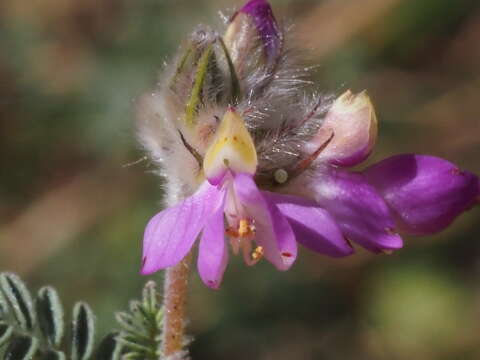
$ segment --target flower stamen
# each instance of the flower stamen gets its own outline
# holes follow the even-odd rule
[[[252,242],[255,237],[256,229],[254,223],[251,219],[243,218],[238,222],[238,227],[228,227],[225,229],[225,233],[230,239],[230,244],[231,244],[233,253],[236,255],[242,250],[242,253],[245,263],[249,266],[255,265],[263,256],[263,247],[258,245],[252,253]]]
[[[241,238],[250,238],[254,236],[255,234],[255,227],[252,221],[247,219],[244,219],[240,220],[238,233]]]
[[[262,246],[257,246],[251,255],[252,260],[256,261],[257,262],[262,258],[264,254],[264,250]]]

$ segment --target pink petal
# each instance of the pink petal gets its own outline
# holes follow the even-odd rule
[[[193,195],[187,198],[175,206],[166,209],[154,216],[148,223],[144,233],[143,262],[141,273],[145,275],[153,273],[161,269],[175,265],[184,258],[191,248],[195,240],[205,224],[207,218],[218,205],[223,197],[223,193],[216,188],[205,181],[199,190]]]
[[[475,204],[479,197],[478,177],[471,173],[461,170],[455,165],[443,159],[431,156],[407,154],[390,157],[374,165],[364,172],[366,179],[376,187],[392,210],[396,218],[400,230],[409,234],[418,235],[431,234],[442,230],[452,223],[455,218]]]
[[[376,141],[377,133],[377,120],[374,107],[365,91],[355,95],[349,90],[342,95],[336,100],[327,114],[324,122],[317,134],[307,145],[306,151],[312,153],[328,140],[333,132],[333,137],[330,142],[317,158],[317,162],[326,161],[331,164],[346,167],[353,166],[360,163],[368,157],[371,152]]]
[[[319,207],[316,203],[306,199],[289,195],[282,195],[263,191],[263,195],[269,202],[273,202],[287,219],[295,234],[296,240],[303,245],[312,250],[332,257],[341,257],[351,255],[354,251],[344,237],[339,227],[331,215],[325,210]]]
[[[374,187],[367,183],[362,175],[340,170],[331,169],[322,174],[318,174],[318,178],[310,185],[314,192],[315,200],[333,216],[343,233],[348,239],[356,242],[368,249],[375,252],[380,252],[384,250],[394,250],[402,247],[402,238],[396,233],[395,224],[389,209]]]
[[[236,174],[234,181],[235,192],[240,201],[245,207],[247,212],[255,221],[256,233],[255,240],[257,244],[263,247],[265,256],[269,261],[275,265],[278,270],[285,270],[289,269],[296,259],[297,253],[297,245],[295,240],[295,236],[291,227],[287,220],[273,203],[268,202],[257,187],[251,175],[245,174]]]
[[[224,195],[217,207],[207,221],[203,231],[199,246],[198,265],[199,274],[203,282],[209,287],[213,289],[218,289],[222,281],[223,275],[228,262],[228,248],[225,242],[224,207],[225,196]]]

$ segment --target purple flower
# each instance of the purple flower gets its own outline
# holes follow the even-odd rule
[[[474,174],[460,169],[455,165],[443,159],[425,155],[405,154],[391,157],[371,166],[364,171],[364,176],[367,181],[374,186],[391,210],[398,229],[404,233],[414,235],[427,235],[443,230],[460,214],[479,202],[479,193],[478,179]]]
[[[478,177],[467,171],[461,170],[455,165],[445,160],[431,156],[410,154],[393,156],[371,166],[362,172],[349,172],[346,167],[357,165],[367,158],[375,142],[377,131],[377,119],[369,97],[363,92],[356,96],[348,91],[334,102],[318,132],[305,146],[307,152],[328,141],[328,143],[313,161],[315,165],[315,171],[299,176],[280,191],[311,198],[334,218],[345,237],[374,252],[389,252],[402,247],[402,240],[398,233],[413,235],[427,235],[443,230],[459,215],[479,202],[480,190]],[[331,138],[326,140],[330,133]]]
[[[324,210],[311,201],[293,196],[276,194],[259,190],[253,178],[257,164],[256,151],[252,140],[240,116],[231,109],[225,115],[218,129],[216,138],[205,155],[204,168],[207,179],[194,194],[175,206],[162,211],[151,219],[145,230],[142,274],[149,274],[177,263],[189,252],[200,233],[198,264],[199,274],[206,285],[212,288],[219,288],[228,260],[228,249],[225,239],[227,234],[234,253],[242,252],[246,265],[253,265],[264,256],[268,260],[279,270],[288,270],[295,260],[297,255],[296,237],[304,245],[322,253],[336,257],[352,254],[352,249],[341,233],[333,218]]]
[[[147,225],[144,237],[142,274],[148,274],[177,264],[188,254],[198,238],[198,269],[203,282],[211,288],[219,288],[228,262],[229,245],[235,255],[241,252],[246,265],[255,265],[263,256],[279,270],[288,270],[297,258],[297,242],[316,252],[333,257],[349,256],[354,252],[351,241],[375,253],[389,253],[404,246],[400,234],[425,235],[441,231],[465,211],[479,203],[480,187],[478,177],[442,159],[430,156],[409,154],[390,157],[360,172],[348,170],[367,159],[375,145],[378,125],[373,105],[365,92],[356,95],[348,91],[332,102],[314,94],[302,79],[304,67],[296,64],[293,50],[286,51],[270,6],[266,0],[251,0],[234,15],[221,42],[216,33],[203,30],[193,33],[188,48],[168,72],[159,90],[142,100],[139,121],[139,137],[154,159],[161,162],[167,183],[167,195],[182,192],[184,200],[154,216]],[[232,101],[238,110],[232,108]]]

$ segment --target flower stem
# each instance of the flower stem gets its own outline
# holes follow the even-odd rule
[[[184,329],[185,331],[185,310],[191,259],[191,254],[189,254],[179,263],[173,267],[167,269],[165,273],[164,292],[164,322],[163,331],[162,354],[166,357],[178,354],[182,352],[185,344]]]

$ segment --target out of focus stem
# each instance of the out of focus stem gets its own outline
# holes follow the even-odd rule
[[[186,302],[191,260],[192,256],[190,252],[180,263],[175,266],[167,269],[165,273],[164,292],[164,324],[163,331],[162,354],[166,357],[178,354],[183,351],[185,343],[185,328]]]

